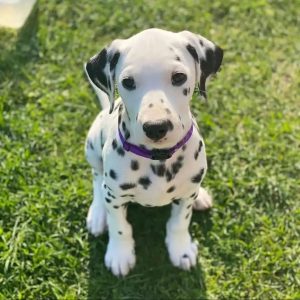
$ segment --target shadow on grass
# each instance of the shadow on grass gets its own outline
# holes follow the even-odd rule
[[[10,29],[0,29],[1,36],[0,41],[1,56],[0,57],[0,91],[2,84],[9,85],[11,94],[10,99],[13,99],[13,102],[8,104],[4,103],[3,106],[3,110],[5,110],[18,105],[23,105],[26,100],[22,96],[22,91],[19,85],[20,82],[30,84],[30,80],[23,75],[27,68],[32,68],[31,63],[35,64],[38,60],[39,54],[39,46],[37,34],[39,23],[39,13],[38,2],[34,6],[32,11],[22,28],[17,31]],[[14,40],[13,47],[6,47],[11,44],[6,42],[10,40]]]
[[[18,30],[15,35],[15,30],[3,28],[5,29],[0,29],[1,34],[9,39],[15,36],[15,42],[13,48],[7,48],[5,44],[6,44],[6,39],[2,38],[0,39],[1,53],[0,63],[2,76],[7,74],[17,76],[21,75],[22,71],[27,64],[37,59],[38,57],[38,41],[37,34],[39,23],[39,11],[38,2],[34,6],[30,15],[27,19],[23,27]],[[14,71],[10,72],[7,71]]]
[[[190,272],[185,272],[172,266],[169,260],[167,250],[164,243],[166,223],[169,217],[170,211],[170,206],[159,208],[146,208],[135,205],[130,205],[128,211],[128,219],[133,227],[136,245],[137,263],[134,269],[126,278],[116,278],[110,272],[106,270],[104,263],[104,257],[108,239],[107,234],[99,238],[90,237],[90,263],[89,267],[90,271],[88,298],[92,300],[97,299],[206,299],[206,294],[205,275],[200,264]],[[211,228],[210,215],[194,212],[193,222],[198,221],[203,225],[203,233]]]

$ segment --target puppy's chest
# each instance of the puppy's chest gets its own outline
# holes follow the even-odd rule
[[[199,147],[199,142],[190,145],[183,150],[181,148],[171,159],[164,161],[157,161],[141,158],[131,153],[127,153],[120,159],[117,154],[111,155],[104,168],[105,181],[111,190],[110,194],[114,193],[114,196],[122,201],[127,201],[136,202],[146,206],[160,206],[165,205],[177,199],[184,198],[197,191],[199,187],[199,183],[195,178],[200,173],[204,174],[206,167],[205,151]]]

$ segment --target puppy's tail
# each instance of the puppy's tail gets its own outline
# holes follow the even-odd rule
[[[86,68],[86,64],[84,64],[84,70],[91,85],[95,91],[100,103],[100,105],[102,109],[103,110],[110,107],[110,103],[108,95],[104,92],[98,87],[94,84],[90,78],[88,73],[87,72]]]

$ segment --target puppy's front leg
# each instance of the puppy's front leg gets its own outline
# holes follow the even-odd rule
[[[172,205],[171,216],[167,223],[167,230],[166,243],[168,250],[170,259],[174,266],[187,270],[196,265],[197,252],[198,252],[196,243],[192,242],[191,237],[188,230],[189,225],[192,214],[192,208],[194,200],[190,198],[186,200],[175,200]]]
[[[127,275],[130,270],[134,267],[136,261],[134,247],[134,241],[132,235],[132,229],[131,225],[127,222],[126,218],[127,210],[124,205],[117,204],[118,199],[112,202],[106,200],[107,217],[109,233],[109,241],[105,257],[105,264],[107,268],[111,270],[114,275],[119,276],[123,276]]]
[[[94,235],[95,236],[97,236],[101,234],[105,231],[107,226],[106,217],[106,213],[103,194],[102,188],[103,180],[102,171],[99,169],[93,169],[93,201],[89,209],[87,219],[87,227],[90,233]]]

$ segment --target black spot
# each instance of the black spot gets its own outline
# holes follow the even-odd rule
[[[109,192],[108,191],[107,196],[108,196],[114,199],[116,199],[116,197]]]
[[[127,141],[130,137],[130,132],[127,130],[125,133],[125,138]]]
[[[156,173],[156,169],[155,165],[152,164],[150,165],[152,170],[155,175]]]
[[[185,145],[183,145],[182,150],[185,151],[187,146]]]
[[[186,97],[188,93],[188,89],[186,88],[183,89],[183,93]]]
[[[202,140],[200,140],[199,145],[198,151],[201,152],[201,151],[203,144]]]
[[[123,108],[123,105],[121,104],[119,105],[118,116],[118,125],[120,125],[121,121],[122,112]]]
[[[145,204],[146,207],[153,207],[153,205]]]
[[[179,161],[177,161],[171,165],[171,167],[173,175],[177,174],[181,168],[182,167],[182,163]]]
[[[124,131],[128,130],[127,129],[125,122],[123,120],[122,125],[123,132]]]
[[[104,175],[105,175],[106,178],[107,176],[107,172],[106,171]]]
[[[132,194],[124,194],[119,197],[134,197],[134,195]]]
[[[131,163],[131,169],[135,171],[139,169],[139,165],[138,161],[134,160],[132,160]]]
[[[166,178],[167,182],[170,182],[172,179],[172,174],[168,169],[165,174],[166,174]]]
[[[178,56],[177,55],[175,59],[178,61],[181,61],[180,57]]]
[[[149,178],[150,177],[148,177],[144,176],[146,177],[141,177],[138,182],[139,184],[143,186],[144,189],[147,189],[152,182],[151,181]]]
[[[154,174],[160,177],[163,177],[166,171],[166,168],[164,164],[155,165],[157,166],[151,164],[151,168]]]
[[[139,148],[146,149],[145,145],[141,144],[139,146],[141,147]]]
[[[99,175],[96,171],[94,174],[94,176],[98,176]]]
[[[123,234],[122,231],[118,231],[118,232],[121,236]]]
[[[91,149],[94,150],[94,147],[92,142],[90,141],[89,140],[88,144]]]
[[[137,184],[131,183],[123,183],[125,184],[121,184],[120,187],[122,190],[126,190],[131,189],[137,186],[135,185]]]
[[[123,148],[122,147],[118,147],[117,149],[117,153],[121,156],[123,157],[125,154],[125,152]]]
[[[112,200],[106,197],[105,198],[105,199],[107,203],[111,203]]]
[[[170,193],[174,191],[175,190],[175,186],[171,186],[167,191],[167,193]]]
[[[204,44],[202,40],[200,38],[199,42],[202,47]]]
[[[194,183],[200,183],[202,179],[202,177],[204,173],[204,168],[202,168],[199,173],[192,177],[191,181]]]
[[[148,107],[151,108],[153,107],[153,104],[151,102]]]
[[[159,164],[157,167],[157,174],[159,177],[163,177],[165,173],[166,169],[165,165],[163,164]]]
[[[185,216],[185,220],[186,218],[187,220],[190,215],[190,213],[189,213]]]
[[[107,189],[109,189],[111,191],[113,190],[108,186],[105,184],[104,183],[104,188]]]
[[[193,204],[191,204],[187,206],[187,209],[190,209],[192,205]]]
[[[169,120],[167,122],[168,130],[172,131],[174,127],[172,122]]]
[[[180,203],[180,199],[173,199],[172,202],[177,205],[181,204]]]
[[[194,156],[195,160],[197,160],[199,153],[197,149],[196,152],[195,151]]]
[[[101,130],[100,135],[101,148],[103,148],[104,144],[103,132]]]
[[[114,150],[117,148],[117,142],[115,138],[112,143],[112,146]]]
[[[114,205],[113,208],[118,209],[119,207],[120,206]]]
[[[191,198],[195,197],[196,193],[196,192],[192,194],[191,194],[190,198]]]
[[[159,102],[164,103],[164,100],[162,99],[159,100],[161,101]]]
[[[197,53],[195,49],[192,45],[188,44],[186,47],[186,48],[188,51],[192,56],[195,60],[195,61],[199,63],[199,58]]]
[[[116,66],[116,65],[118,62],[120,56],[120,52],[116,52],[112,57],[110,60],[110,71],[114,70]]]
[[[168,113],[166,114],[171,114],[171,112],[169,108],[167,108],[164,110]]]
[[[110,177],[115,180],[117,179],[117,175],[115,171],[111,169],[109,173]]]
[[[184,157],[181,155],[176,159],[179,161],[183,161]]]
[[[186,258],[188,258],[188,256],[189,255],[185,254],[181,257]]]

